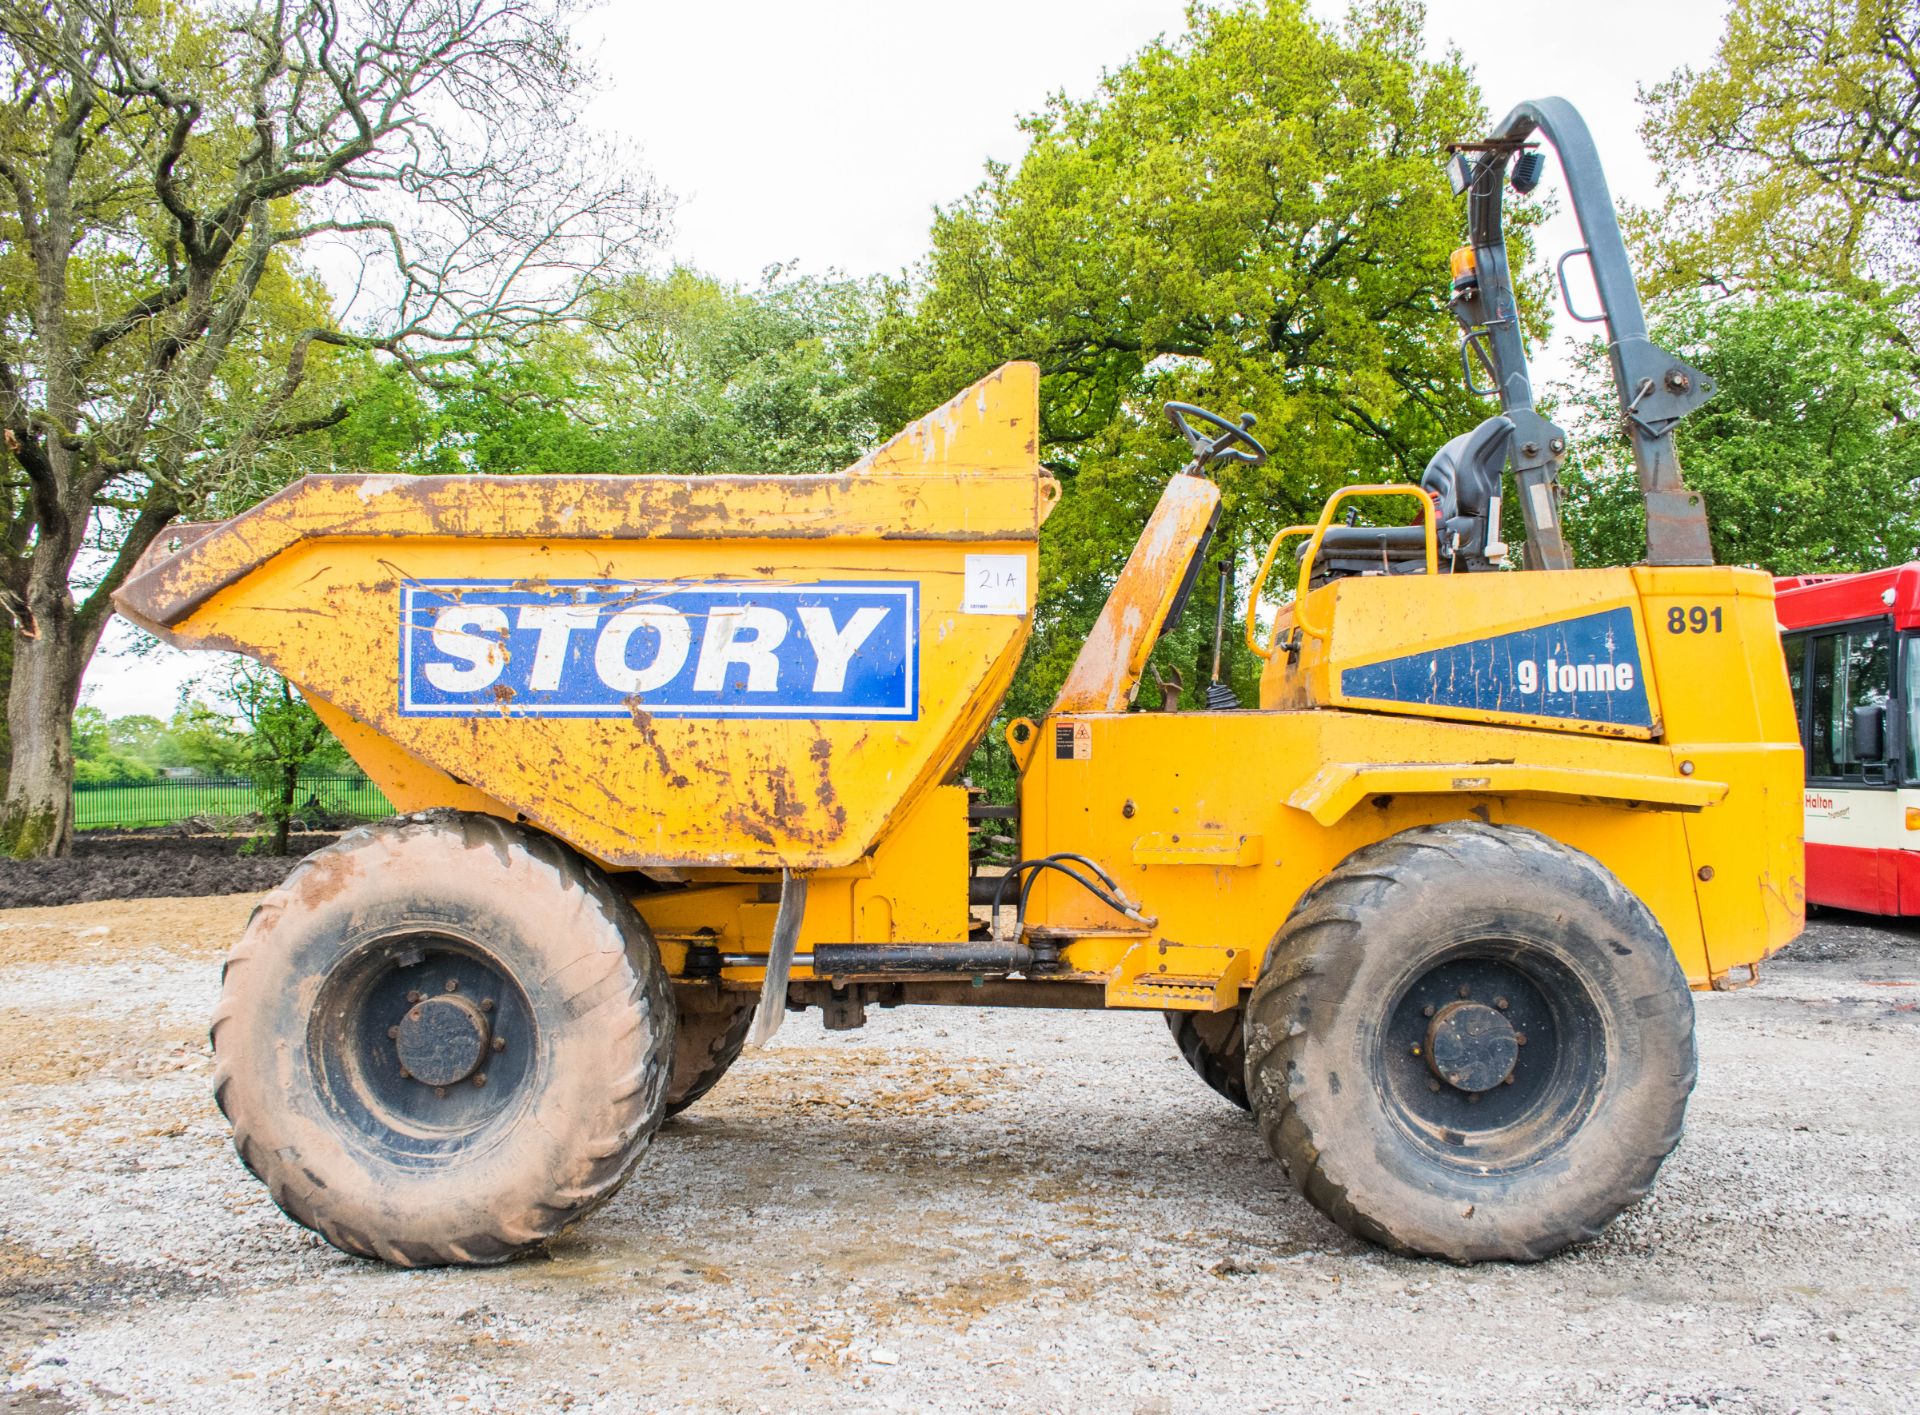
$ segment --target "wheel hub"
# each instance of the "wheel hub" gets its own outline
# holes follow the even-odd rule
[[[1515,1030],[1500,1010],[1476,1001],[1455,1001],[1437,1010],[1427,1031],[1425,1053],[1428,1065],[1438,1079],[1457,1089],[1478,1095],[1504,1083],[1512,1071],[1520,1048]]]
[[[397,1027],[394,1039],[397,1056],[407,1075],[426,1085],[440,1087],[455,1085],[473,1075],[489,1051],[491,1039],[487,1015],[466,997],[452,993],[429,997],[411,1006]]]

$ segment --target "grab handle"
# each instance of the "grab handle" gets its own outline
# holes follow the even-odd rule
[[[1317,626],[1307,616],[1305,604],[1311,572],[1325,534],[1330,526],[1334,512],[1340,502],[1351,497],[1376,496],[1408,496],[1417,499],[1422,509],[1426,571],[1431,577],[1438,574],[1438,529],[1436,508],[1431,497],[1418,486],[1401,485],[1357,485],[1341,488],[1326,502],[1300,566],[1294,606],[1296,625],[1305,633],[1323,641],[1329,637],[1330,629]]]
[[[1295,525],[1284,528],[1274,536],[1266,551],[1249,594],[1245,629],[1246,643],[1250,651],[1263,660],[1271,658],[1271,649],[1257,640],[1256,617],[1259,599],[1280,545],[1287,538],[1294,535],[1312,534],[1315,528],[1311,525]]]

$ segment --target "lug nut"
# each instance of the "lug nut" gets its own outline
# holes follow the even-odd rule
[[[1479,1093],[1469,1093],[1467,1099],[1469,1104],[1476,1104],[1480,1098]]]
[[[1458,988],[1458,996],[1463,999],[1470,997],[1470,986],[1463,984]]]
[[[1416,1044],[1411,1047],[1411,1054],[1417,1058],[1421,1054],[1421,1049],[1419,1045]]]
[[[458,991],[458,983],[456,979],[448,979],[445,984],[445,991],[449,993],[454,993]]]
[[[506,1043],[504,1038],[496,1036],[492,1040],[492,1048],[496,1053],[504,1050]]]
[[[1514,1084],[1514,1077],[1510,1074],[1504,1078],[1503,1084],[1510,1085]]]
[[[1494,1003],[1496,1009],[1504,1011],[1509,1009],[1509,1000],[1503,997],[1497,997]]]
[[[396,1039],[399,1033],[399,1027],[397,1026],[390,1026],[387,1030],[387,1034],[390,1039]]]
[[[1527,1036],[1522,1032],[1515,1032],[1515,1039],[1516,1045],[1523,1046],[1527,1044]]]
[[[437,1098],[444,1098],[446,1094],[446,1088],[443,1086],[435,1086],[435,1094]]]
[[[1430,1018],[1435,1014],[1435,1007],[1428,1005],[1422,1008],[1422,1016]]]
[[[422,1001],[424,997],[423,993],[417,990],[410,990],[407,995],[407,1001],[412,1004],[416,1004]]]
[[[411,1079],[411,1073],[404,1065],[399,1068],[399,1074],[402,1079]]]
[[[491,999],[485,999],[479,1004],[483,1012],[491,1012],[495,1007],[495,1000]]]
[[[1441,1088],[1441,1083],[1437,1080],[1429,1080],[1428,1084],[1430,1091],[1437,1093]]]
[[[473,1085],[477,1088],[481,1088],[485,1086],[487,1081],[486,1073],[482,1072],[476,1074],[473,1078]]]

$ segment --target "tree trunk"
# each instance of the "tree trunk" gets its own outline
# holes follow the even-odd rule
[[[47,632],[30,639],[14,632],[12,674],[7,703],[11,751],[4,806],[0,806],[0,853],[22,859],[70,854],[72,839],[72,714],[76,692],[71,649],[62,634]]]
[[[294,809],[294,800],[297,792],[298,764],[282,764],[280,771],[280,781],[278,807],[274,814],[273,825],[272,853],[276,856],[285,856],[288,852],[288,845],[290,822]]]
[[[10,695],[14,646],[14,635],[5,630],[0,620],[0,709],[4,707]],[[6,721],[4,711],[0,711],[0,783],[6,779],[11,770],[11,731]]]

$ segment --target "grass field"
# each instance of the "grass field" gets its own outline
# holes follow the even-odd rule
[[[121,829],[170,824],[197,816],[219,820],[249,817],[258,811],[256,792],[250,781],[166,780],[155,783],[125,786],[79,786],[74,793],[76,830]],[[317,803],[327,814],[374,818],[392,813],[392,807],[372,783],[363,779],[332,777],[301,778],[296,796],[296,815]]]

